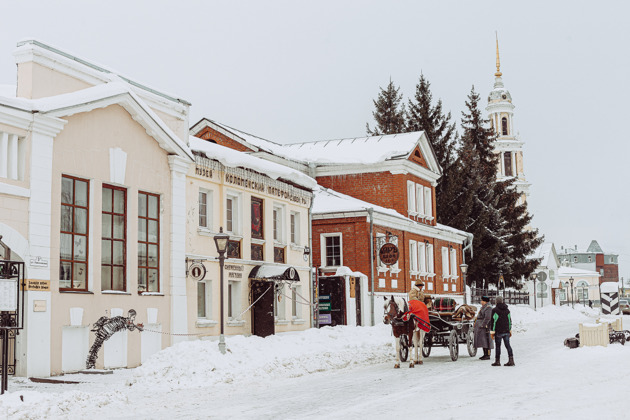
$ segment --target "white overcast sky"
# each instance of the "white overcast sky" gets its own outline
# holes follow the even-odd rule
[[[630,92],[630,24],[630,6],[624,1],[530,1],[526,2],[486,1],[220,1],[121,1],[94,2],[80,1],[0,1],[0,84],[15,84],[15,68],[12,52],[20,39],[35,38],[91,61],[110,67],[133,79],[192,102],[191,125],[204,116],[271,140],[282,142],[364,136],[366,122],[371,122],[372,100],[391,78],[409,98],[421,72],[430,80],[435,98],[442,98],[446,109],[459,121],[467,94],[473,84],[485,102],[495,79],[495,29],[499,34],[503,79],[515,103],[515,125],[525,143],[525,172],[532,185],[529,203],[535,224],[554,244],[584,248],[596,238],[604,250],[621,254],[620,276],[630,279],[630,199],[628,195],[629,137],[627,127]]]

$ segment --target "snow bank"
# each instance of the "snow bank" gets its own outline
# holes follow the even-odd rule
[[[130,384],[151,387],[165,387],[175,389],[200,387],[223,383],[259,381],[281,377],[296,377],[311,373],[336,369],[342,369],[352,365],[376,364],[394,360],[394,343],[390,326],[382,324],[374,327],[352,327],[342,326],[311,329],[296,333],[279,334],[263,338],[255,336],[246,337],[240,336],[226,337],[227,351],[225,355],[219,353],[217,342],[204,340],[183,342],[155,354],[142,366],[136,369]]]

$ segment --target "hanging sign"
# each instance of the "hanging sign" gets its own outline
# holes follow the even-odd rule
[[[397,246],[392,243],[386,243],[379,249],[379,257],[382,262],[386,265],[390,266],[396,264],[399,258],[399,251]]]
[[[206,270],[205,266],[201,263],[199,262],[195,262],[197,263],[194,263],[190,266],[189,271],[191,278],[195,281],[200,281],[204,279],[205,278]]]

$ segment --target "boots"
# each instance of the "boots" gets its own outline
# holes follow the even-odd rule
[[[496,356],[495,361],[491,366],[501,366],[500,359],[501,358],[497,357]]]
[[[479,360],[490,360],[490,350],[485,348],[483,350],[484,354],[483,355]]]
[[[504,364],[504,366],[515,366],[514,359],[513,357],[509,357],[508,363]]]

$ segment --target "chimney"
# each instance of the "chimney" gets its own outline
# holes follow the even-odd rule
[[[575,251],[577,251],[577,245],[575,245]]]

